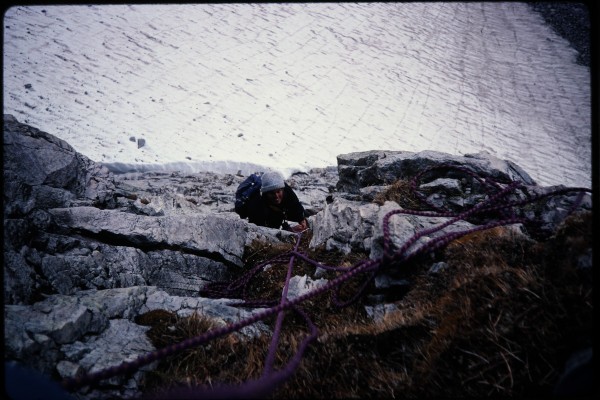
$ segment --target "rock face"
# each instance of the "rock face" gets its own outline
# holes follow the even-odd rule
[[[339,180],[337,184],[337,190],[352,193],[357,193],[364,187],[389,184],[398,179],[403,179],[413,177],[425,169],[441,164],[459,166],[467,164],[478,174],[488,174],[492,178],[499,181],[519,180],[525,184],[534,185],[535,183],[528,174],[512,162],[498,159],[490,154],[485,152],[468,155],[461,157],[433,151],[425,151],[417,153],[400,151],[368,151],[338,156]]]
[[[174,311],[183,316],[200,311],[221,324],[233,323],[258,311],[231,307],[232,300],[200,298],[197,293],[210,282],[226,281],[244,266],[243,253],[254,240],[270,243],[294,243],[295,234],[257,226],[240,219],[233,211],[235,188],[245,178],[238,175],[162,173],[130,173],[116,175],[77,152],[67,142],[4,115],[4,249],[5,361],[14,361],[59,380],[112,367],[155,350],[144,334],[148,328],[134,322],[136,316],[152,310]],[[310,246],[345,252],[363,252],[373,259],[384,257],[384,218],[392,213],[388,233],[393,248],[399,248],[418,232],[430,230],[413,244],[423,246],[445,233],[472,229],[482,222],[474,218],[459,219],[440,231],[429,229],[453,218],[405,214],[397,201],[373,202],[374,197],[399,179],[409,179],[430,167],[441,168],[421,178],[418,186],[432,207],[459,213],[488,198],[486,183],[441,166],[461,167],[493,179],[500,189],[516,179],[524,184],[505,201],[520,202],[558,189],[539,187],[519,166],[484,153],[460,157],[434,152],[371,151],[338,156],[338,166],[293,175],[288,181],[306,208],[313,234]],[[568,192],[545,199],[514,216],[526,221],[543,221],[536,226],[540,232],[551,232],[574,207],[591,210],[591,195]],[[94,388],[85,387],[73,395],[84,399],[129,398],[139,396],[138,382],[154,364],[147,365],[127,377],[113,377]],[[316,275],[295,277],[291,298],[326,283]],[[392,289],[406,282],[384,274],[376,278],[377,288]],[[253,336],[269,329],[261,322],[239,330],[242,336]],[[366,311],[376,319],[392,306],[383,301]],[[511,229],[526,236],[523,224],[514,224]],[[432,265],[432,272],[444,265]]]

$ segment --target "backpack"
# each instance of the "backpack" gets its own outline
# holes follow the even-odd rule
[[[245,210],[247,202],[255,193],[258,193],[261,187],[261,176],[255,173],[247,177],[244,181],[239,184],[237,189],[235,193],[235,212],[239,214],[241,218],[245,218],[247,215],[247,210]]]

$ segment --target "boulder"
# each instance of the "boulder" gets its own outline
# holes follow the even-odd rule
[[[523,170],[513,162],[499,159],[487,152],[483,152],[461,156],[455,156],[434,151],[411,152],[403,151],[368,151],[344,154],[337,156],[339,180],[337,184],[337,190],[357,194],[363,187],[393,183],[396,179],[405,179],[414,177],[420,172],[431,167],[443,165],[449,165],[460,166],[469,165],[474,172],[502,182],[517,180],[527,185],[535,185],[533,179]]]
[[[75,204],[76,200],[91,204],[102,205],[113,201],[112,196],[115,188],[112,174],[103,166],[78,153],[66,142],[36,128],[20,123],[12,116],[5,114],[3,135],[4,157],[4,196],[11,200],[4,209],[4,216],[23,215],[37,207],[41,208],[67,206]]]
[[[199,310],[222,326],[261,310],[247,311],[227,305],[232,300],[172,296],[151,286],[133,286],[124,288],[80,291],[69,295],[53,295],[31,306],[17,305],[5,305],[5,359],[16,361],[50,376],[58,373],[61,378],[72,378],[83,372],[92,373],[130,361],[156,350],[144,333],[150,328],[134,323],[135,316],[157,309],[173,312],[181,316],[187,316]],[[94,389],[84,388],[77,392],[78,397],[89,398],[133,398],[140,395],[136,389],[145,372],[155,367],[154,363],[142,367],[130,376],[117,376],[107,380]],[[269,329],[261,322],[241,330],[240,334],[253,337]]]

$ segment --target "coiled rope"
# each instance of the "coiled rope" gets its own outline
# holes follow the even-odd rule
[[[504,185],[490,178],[483,178],[472,170],[452,165],[444,164],[426,169],[414,177],[411,183],[412,192],[433,211],[401,209],[391,211],[383,217],[383,256],[377,259],[364,259],[349,267],[323,265],[297,250],[303,233],[298,233],[294,249],[258,264],[239,278],[229,283],[216,283],[203,290],[203,294],[212,297],[242,298],[241,302],[233,305],[248,307],[260,307],[264,309],[243,320],[215,329],[173,345],[145,354],[134,360],[90,374],[63,380],[63,387],[71,391],[117,375],[130,373],[145,365],[236,331],[272,316],[278,315],[261,377],[238,386],[218,386],[212,389],[202,387],[177,389],[161,394],[161,398],[195,398],[205,396],[224,398],[242,397],[247,398],[268,396],[276,387],[290,378],[298,367],[308,345],[318,337],[318,330],[305,312],[299,307],[304,301],[332,291],[332,303],[337,307],[343,307],[355,302],[382,268],[397,268],[416,256],[434,251],[465,235],[503,225],[533,222],[524,217],[517,216],[516,207],[535,202],[547,197],[573,192],[580,192],[568,215],[579,207],[586,192],[593,192],[586,188],[562,188],[524,199],[510,201],[506,198],[524,185],[517,180]],[[479,182],[486,190],[488,197],[468,210],[458,213],[443,210],[430,203],[418,190],[418,184],[423,175],[436,169],[455,170],[469,175]],[[285,366],[280,371],[274,371],[273,366],[285,313],[288,309],[294,311],[305,320],[309,333]],[[253,277],[263,270],[266,265],[272,263],[283,263],[288,260],[288,269],[281,298],[277,301],[271,299],[247,300],[247,290]],[[339,276],[323,285],[292,299],[288,299],[288,288],[296,258],[322,269],[342,272]],[[390,219],[396,214],[405,214],[432,217],[446,217],[450,219],[437,226],[417,232],[398,249],[393,249],[390,231]],[[472,228],[443,234],[426,242],[416,249],[412,249],[421,237],[435,233],[460,220],[465,220],[476,215],[484,217],[498,212],[503,218],[490,220]],[[354,295],[344,302],[338,298],[342,284],[361,274],[367,275]]]

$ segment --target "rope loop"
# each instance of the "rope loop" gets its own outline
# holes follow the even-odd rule
[[[427,211],[400,209],[390,211],[382,218],[383,254],[379,259],[363,259],[349,268],[324,265],[299,251],[302,233],[298,233],[294,249],[257,264],[237,279],[230,282],[217,282],[203,289],[202,295],[210,297],[241,298],[234,306],[261,308],[249,317],[231,324],[211,330],[195,337],[141,356],[135,360],[83,376],[63,380],[62,385],[69,390],[74,390],[120,374],[130,373],[147,364],[236,331],[277,314],[277,320],[261,378],[236,387],[224,386],[215,391],[204,388],[188,388],[181,390],[173,390],[162,395],[164,399],[184,397],[202,397],[226,393],[251,397],[265,397],[272,393],[278,385],[291,377],[297,368],[306,349],[318,336],[318,330],[305,311],[300,306],[303,302],[328,292],[332,293],[332,304],[336,307],[345,307],[359,300],[370,284],[383,268],[398,268],[416,256],[435,251],[464,235],[504,225],[532,222],[517,214],[515,208],[550,196],[572,192],[580,192],[569,212],[575,211],[580,205],[586,192],[592,193],[590,189],[580,188],[564,188],[519,200],[506,200],[524,185],[519,181],[500,183],[490,177],[482,177],[471,169],[451,164],[443,164],[426,168],[411,180],[411,188],[415,196],[432,210]],[[448,171],[454,170],[469,176],[483,188],[486,194],[485,199],[468,209],[458,212],[443,209],[431,203],[418,189],[419,183],[426,174],[441,169]],[[309,332],[285,367],[275,372],[273,367],[285,313],[288,309],[300,315],[306,322]],[[318,268],[339,272],[338,276],[325,284],[289,300],[287,294],[296,258]],[[248,299],[247,294],[252,281],[269,264],[281,264],[288,261],[288,270],[280,299]],[[448,218],[445,222],[431,228],[417,232],[396,249],[391,238],[390,221],[393,216],[400,214]],[[460,220],[468,220],[474,217],[482,218],[482,222],[470,229],[442,234],[417,247],[416,243],[424,236],[436,233]],[[363,280],[357,291],[346,300],[339,299],[342,285],[362,275]],[[502,218],[491,218],[498,215]]]

